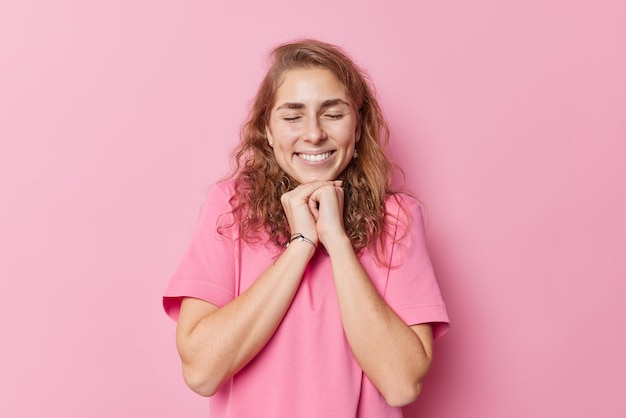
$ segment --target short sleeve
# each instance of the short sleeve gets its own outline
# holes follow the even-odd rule
[[[191,297],[205,300],[218,306],[222,306],[234,298],[235,292],[234,234],[228,226],[232,224],[232,215],[229,201],[233,186],[223,182],[211,187],[203,204],[200,217],[190,243],[179,264],[177,269],[169,282],[163,295],[163,306],[166,313],[174,320],[178,319],[181,302],[184,297]],[[225,226],[218,229],[218,225]]]
[[[430,257],[427,249],[421,205],[414,199],[404,196],[397,198],[397,203],[405,209],[398,211],[396,235],[385,293],[385,300],[408,325],[415,325],[429,322],[433,328],[433,335],[436,339],[447,331],[449,324],[448,314],[434,272]]]

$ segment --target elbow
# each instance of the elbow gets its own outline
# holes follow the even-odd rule
[[[406,370],[407,373],[400,377],[396,376],[389,384],[386,390],[381,392],[386,401],[390,406],[397,407],[404,407],[416,401],[422,389],[424,380],[429,371],[432,362],[432,358],[429,354],[424,361],[411,371]]]
[[[220,387],[222,382],[217,380],[212,375],[200,372],[189,367],[183,366],[183,378],[185,383],[192,391],[201,396],[206,397],[210,397],[214,395]]]
[[[387,391],[386,393],[382,393],[385,400],[390,406],[395,407],[403,407],[408,405],[414,402],[417,398],[422,388],[422,383],[421,381],[415,382],[399,385],[391,390]]]

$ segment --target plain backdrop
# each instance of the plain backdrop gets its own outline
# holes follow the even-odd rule
[[[428,206],[428,240],[452,324],[449,333],[435,342],[435,361],[419,400],[405,409],[407,418],[626,417],[624,396],[626,293],[626,58],[626,3],[622,1],[495,0],[455,1],[242,1],[24,0],[0,3],[0,417],[66,417],[207,417],[207,401],[184,387],[174,343],[175,324],[161,311],[161,295],[190,238],[207,188],[229,170],[229,154],[264,70],[266,54],[274,44],[300,37],[315,37],[344,47],[372,76],[392,128],[391,156],[406,171],[406,183]]]

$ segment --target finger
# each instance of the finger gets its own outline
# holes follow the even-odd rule
[[[291,202],[300,202],[307,203],[311,195],[318,189],[333,183],[331,182],[313,182],[311,183],[302,184],[291,190],[287,192],[283,195],[284,199]]]
[[[310,210],[315,220],[319,219],[319,202],[315,197],[311,196],[308,201],[309,210]]]
[[[341,211],[343,190],[334,186],[326,186],[315,191],[312,195],[309,200],[315,201],[319,216],[326,217],[330,216],[333,217],[339,215]]]
[[[340,186],[335,186],[335,190],[337,197],[342,204],[343,204],[344,194],[344,189]]]

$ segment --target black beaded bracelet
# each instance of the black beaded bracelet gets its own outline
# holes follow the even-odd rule
[[[289,246],[289,244],[295,240],[308,242],[316,248],[318,246],[311,239],[307,238],[303,235],[300,233],[295,233],[290,236],[289,240],[285,243],[285,248]]]

